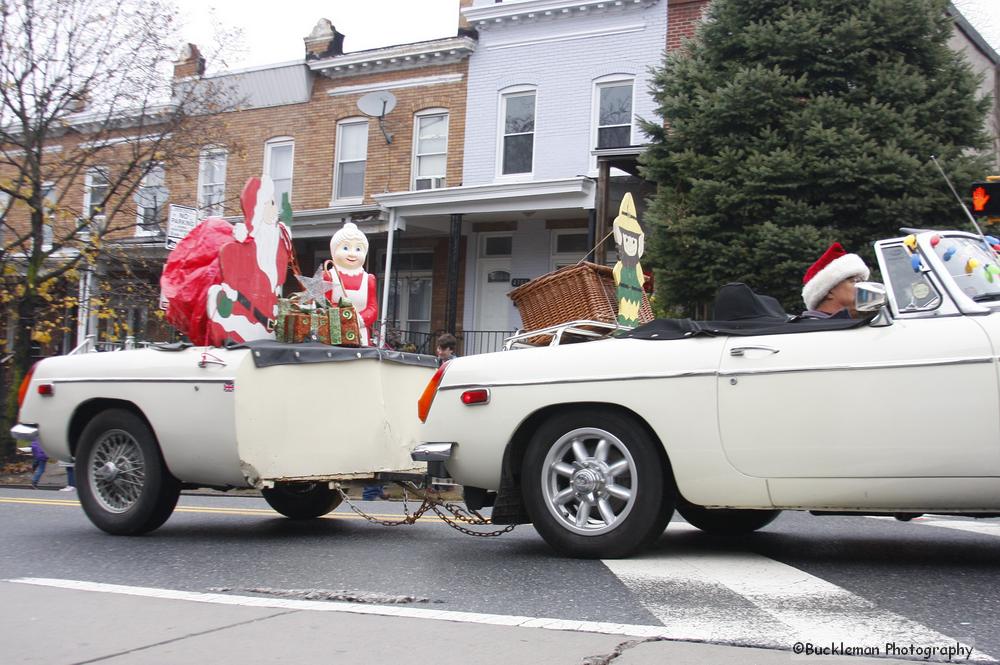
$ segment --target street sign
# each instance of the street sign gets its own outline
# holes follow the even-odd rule
[[[167,249],[173,249],[198,223],[198,219],[197,208],[172,204],[169,207],[169,211],[165,244]]]

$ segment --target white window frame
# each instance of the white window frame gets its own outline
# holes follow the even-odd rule
[[[225,216],[225,194],[228,165],[228,151],[225,147],[213,146],[207,146],[201,151],[199,156],[197,202],[199,213],[206,216]],[[223,165],[223,175],[221,183],[209,183],[204,181],[204,165],[207,160],[214,160],[221,158]],[[205,194],[205,186],[222,186],[222,195],[220,200],[214,204],[207,202]]]
[[[531,85],[520,85],[507,88],[500,91],[498,102],[496,159],[496,179],[501,180],[521,180],[533,178],[534,173],[535,158],[537,153],[535,149],[538,130],[538,119],[539,98],[537,86]],[[507,100],[514,97],[527,96],[529,93],[535,97],[535,113],[533,119],[531,167],[529,171],[507,174],[503,174],[503,167]]]
[[[417,191],[417,180],[431,179],[431,190],[447,186],[447,166],[448,144],[450,132],[450,111],[445,108],[433,108],[423,110],[414,114],[413,137],[411,172],[411,190]],[[443,152],[436,152],[423,154],[419,154],[419,131],[421,119],[436,116],[445,116],[445,147]],[[421,157],[440,156],[445,155],[445,165],[444,170],[440,175],[419,177],[419,162]]]
[[[45,206],[45,216],[48,222],[47,224],[43,222],[42,231],[43,236],[42,243],[42,251],[48,251],[52,249],[54,237],[54,226],[55,218],[54,209],[58,199],[55,189],[55,183],[51,181],[45,181],[42,185],[42,191],[47,193],[43,195],[43,206]],[[51,207],[45,204],[51,202]]]
[[[88,228],[81,229],[81,235],[87,237],[91,231],[96,230],[104,225],[106,215],[103,211],[98,214],[92,214],[92,208],[95,203],[93,199],[93,178],[96,173],[100,173],[105,179],[106,187],[110,189],[110,180],[108,174],[108,170],[104,167],[97,166],[89,168],[85,174],[83,208],[82,209],[85,217],[89,222]],[[107,195],[105,195],[105,205],[106,203]]]
[[[333,187],[331,198],[331,205],[355,205],[363,203],[364,197],[364,181],[367,177],[368,137],[370,129],[368,119],[363,117],[351,117],[338,121],[337,125]],[[341,149],[342,143],[341,138],[344,126],[364,125],[366,139],[364,160],[349,160],[353,163],[364,161],[365,165],[365,178],[363,179],[361,196],[339,197],[339,181],[341,174]]]
[[[155,237],[164,234],[165,230],[166,218],[165,214],[168,198],[165,198],[163,202],[159,202],[158,210],[162,219],[159,219],[160,225],[157,229],[149,230],[144,227],[144,215],[145,207],[136,203],[136,214],[135,237]],[[147,171],[143,176],[136,191],[138,194],[147,184],[147,179],[154,169],[159,168],[163,174],[163,183],[164,187],[166,183],[166,176],[164,163],[157,161],[149,163]]]
[[[272,151],[280,147],[291,146],[292,151],[291,158],[291,167],[289,177],[289,186],[288,193],[289,203],[291,204],[294,188],[294,165],[295,143],[294,138],[290,136],[281,136],[270,139],[265,142],[264,153],[263,174],[271,178],[271,171]],[[276,189],[275,194],[275,203],[280,210],[282,203]]]
[[[600,98],[601,88],[612,87],[626,83],[630,83],[632,88],[631,113],[629,125],[629,143],[631,144],[635,136],[636,110],[636,79],[635,75],[615,74],[598,78],[594,82],[592,94],[592,104],[590,142],[590,150],[597,149],[600,117]],[[590,155],[591,169],[597,170],[597,156]]]

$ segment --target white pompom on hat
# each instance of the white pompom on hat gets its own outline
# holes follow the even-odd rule
[[[829,292],[843,280],[853,277],[859,277],[863,280],[867,280],[870,275],[870,271],[861,258],[855,254],[850,254],[845,251],[839,242],[834,242],[824,253],[806,272],[803,279],[802,297],[807,309],[815,310]]]

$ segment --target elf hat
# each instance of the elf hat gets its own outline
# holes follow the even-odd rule
[[[813,310],[820,304],[827,294],[843,280],[853,277],[859,277],[864,280],[868,279],[870,271],[861,258],[855,254],[847,254],[839,242],[834,242],[816,262],[811,265],[804,275],[802,295],[807,309]]]

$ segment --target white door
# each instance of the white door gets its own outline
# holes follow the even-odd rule
[[[512,304],[507,295],[511,290],[511,257],[501,258],[479,258],[477,267],[475,331],[508,331],[513,330],[511,319]]]
[[[728,460],[742,473],[767,478],[903,478],[1000,476],[1000,457],[996,366],[988,336],[972,317],[949,317],[897,320],[888,326],[752,337],[729,337],[723,354],[718,386],[720,434]]]

